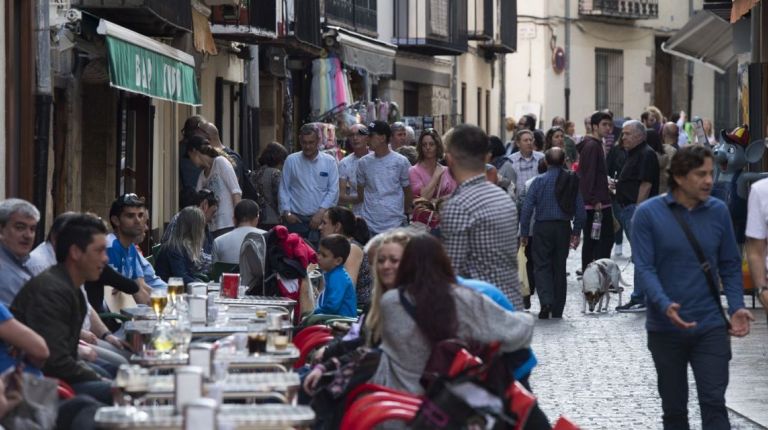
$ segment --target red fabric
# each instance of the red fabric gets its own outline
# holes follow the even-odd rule
[[[274,229],[276,235],[279,240],[280,245],[284,252],[287,258],[295,259],[304,267],[308,266],[311,263],[317,263],[317,258],[316,253],[297,233],[289,233],[286,227],[278,224]]]

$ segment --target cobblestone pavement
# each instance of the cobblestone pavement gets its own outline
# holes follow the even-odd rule
[[[618,302],[616,294],[612,298],[609,312],[598,315],[581,313],[581,282],[575,278],[575,270],[580,267],[580,250],[570,252],[567,266],[569,273],[567,302],[563,320],[537,320],[533,344],[533,348],[539,360],[531,378],[532,387],[540,399],[541,406],[553,422],[561,414],[569,417],[584,429],[661,429],[661,402],[656,389],[656,375],[650,355],[646,347],[645,314],[621,314],[614,311]],[[733,341],[734,358],[731,363],[731,380],[728,393],[728,406],[752,419],[730,412],[732,429],[764,429],[757,422],[768,425],[765,409],[768,405],[768,362],[766,358],[766,317],[759,308],[755,313],[757,324],[748,338]],[[692,428],[701,429],[700,415],[692,374],[689,370],[689,415]],[[615,258],[626,282],[632,284],[633,265],[628,264],[628,258]],[[534,298],[531,313],[536,317],[539,309],[538,301]],[[632,286],[623,293],[624,302],[628,301]],[[756,420],[754,415],[761,412],[764,416]],[[628,247],[625,240],[625,255]]]

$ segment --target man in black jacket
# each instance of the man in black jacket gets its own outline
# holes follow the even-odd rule
[[[55,249],[57,264],[27,282],[15,298],[10,308],[18,320],[31,328],[45,339],[51,354],[42,370],[46,375],[60,379],[70,384],[77,394],[87,394],[104,403],[111,403],[110,383],[102,378],[78,358],[79,337],[87,307],[85,299],[78,288],[85,282],[97,280],[108,261],[106,250],[106,228],[100,220],[91,215],[79,214],[73,216],[59,233]]]

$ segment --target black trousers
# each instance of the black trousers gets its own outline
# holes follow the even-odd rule
[[[720,430],[730,429],[725,400],[725,394],[729,379],[729,362],[731,358],[730,337],[725,327],[717,327],[706,330],[687,332],[648,332],[647,343],[655,364],[658,380],[658,389],[662,402],[664,430],[689,430],[687,405],[689,392],[687,367],[689,362],[694,375],[701,413],[702,425],[703,430]]]
[[[526,274],[529,287],[530,296],[534,296],[536,289],[535,277],[534,273],[535,269],[532,253],[532,249],[534,241],[533,236],[530,236],[527,245],[524,250],[524,254],[526,258]]]
[[[534,236],[532,252],[533,256],[535,278],[539,300],[542,306],[548,305],[552,307],[552,317],[561,317],[565,306],[567,286],[566,271],[566,262],[569,250],[571,231],[571,227],[569,221],[537,221],[534,225]]]
[[[602,209],[601,233],[599,241],[591,239],[591,230],[595,211],[590,209],[586,211],[586,218],[582,243],[582,272],[588,264],[595,260],[611,257],[611,252],[614,242],[613,219],[613,215],[611,207]]]

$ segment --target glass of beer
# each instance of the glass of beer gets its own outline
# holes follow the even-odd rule
[[[168,283],[168,294],[171,307],[175,309],[176,305],[178,302],[178,298],[184,294],[184,287],[185,289],[183,278],[179,277],[170,277]]]
[[[151,292],[150,302],[153,309],[157,317],[158,323],[162,318],[162,314],[168,302],[168,292],[166,288],[159,287],[161,288],[153,288]]]
[[[275,350],[280,351],[282,351],[286,349],[288,345],[289,339],[288,341],[288,336],[284,335],[275,335],[273,341]]]

